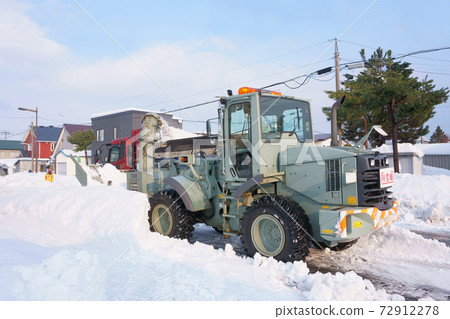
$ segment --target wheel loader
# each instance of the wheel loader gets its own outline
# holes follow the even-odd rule
[[[363,140],[353,147],[320,147],[315,145],[309,101],[259,89],[241,88],[238,95],[229,94],[220,98],[218,110],[218,134],[210,134],[210,121],[207,122],[207,135],[181,140],[162,142],[159,133],[161,122],[157,114],[149,113],[143,118],[139,143],[139,161],[137,171],[127,173],[128,189],[148,193],[150,205],[149,216],[150,231],[175,238],[186,239],[193,235],[194,224],[200,222],[209,225],[227,237],[240,236],[245,252],[250,256],[261,255],[285,262],[304,260],[311,246],[341,249],[348,247],[361,237],[398,219],[397,202],[390,191],[395,175],[385,155],[360,148]]]

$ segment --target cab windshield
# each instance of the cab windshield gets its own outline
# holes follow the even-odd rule
[[[111,147],[109,153],[109,162],[112,163],[113,163],[123,158],[124,156],[124,146],[123,144],[119,144]]]
[[[312,132],[309,102],[290,99],[265,96],[261,96],[260,100],[261,108],[261,116],[262,138],[263,142],[275,142],[281,138],[282,133],[286,132],[288,133],[295,134],[300,142],[304,142],[308,140],[312,140]]]

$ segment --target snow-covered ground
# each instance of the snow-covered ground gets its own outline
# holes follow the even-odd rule
[[[382,278],[411,286],[424,287],[433,292],[412,297],[441,299],[450,293],[450,248],[437,240],[428,239],[411,231],[431,233],[450,233],[450,175],[413,176],[404,174],[398,175],[394,190],[401,204],[401,219],[396,223],[360,239],[357,244],[343,252],[315,251],[312,256],[319,256],[326,264],[338,263],[340,272],[312,272],[305,262],[283,263],[258,255],[254,258],[243,257],[239,250],[239,238],[228,239],[219,246],[215,245],[220,235],[206,225],[197,225],[191,241],[173,239],[149,232],[147,217],[148,203],[145,195],[125,190],[123,175],[106,166],[100,174],[112,182],[112,187],[92,181],[87,187],[81,187],[74,177],[56,175],[53,183],[44,181],[44,175],[20,173],[0,178],[0,300],[403,300],[406,294],[389,292],[372,283]]]

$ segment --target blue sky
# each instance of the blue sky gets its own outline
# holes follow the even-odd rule
[[[10,138],[21,139],[34,114],[17,111],[17,107],[39,108],[41,125],[60,125],[64,123],[89,123],[92,114],[130,107],[160,111],[209,101],[231,89],[235,92],[242,86],[260,87],[333,65],[334,46],[330,40],[341,35],[374,1],[129,1],[77,0],[166,90],[176,101],[172,100],[71,0],[14,1],[0,0],[0,131],[9,131],[16,135]],[[378,0],[364,16],[343,35],[339,44],[342,63],[359,60],[359,50],[364,47],[368,56],[376,48],[391,49],[395,55],[425,49],[450,46],[449,1],[396,1]],[[434,80],[437,88],[450,86],[450,50],[406,58],[421,79],[427,74]],[[331,75],[328,82],[312,81],[298,90],[288,90],[286,94],[311,100],[313,111],[313,125],[316,132],[330,132],[329,125],[320,109],[333,103],[323,91],[336,87]],[[450,103],[436,107],[437,115],[428,123],[432,133],[438,124],[450,135]],[[216,104],[191,111],[175,113],[188,121],[191,115],[202,121],[216,116]],[[186,122],[186,129],[198,130],[194,123]]]

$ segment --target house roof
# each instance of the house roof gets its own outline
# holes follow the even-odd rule
[[[324,141],[330,138],[331,138],[331,134],[325,133],[322,133],[318,134],[314,134],[315,141]]]
[[[20,150],[21,157],[31,157],[31,153],[28,151],[24,150]]]
[[[49,127],[39,126],[37,131],[38,133],[38,141],[43,142],[56,142],[58,139],[62,128],[50,126]],[[36,135],[36,127],[34,127],[34,132]]]
[[[91,129],[91,126],[89,125],[70,124],[65,124],[62,126],[64,126],[70,135],[77,131],[83,131]]]
[[[13,140],[0,140],[0,149],[3,150],[24,150],[24,146],[21,141]]]

